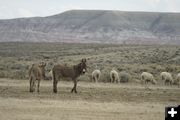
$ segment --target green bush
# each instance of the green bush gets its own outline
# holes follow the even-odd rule
[[[18,70],[11,72],[9,76],[10,76],[11,79],[27,79],[27,74],[26,76],[27,72],[26,71]]]
[[[101,76],[99,81],[103,82],[107,83],[105,82],[110,82],[110,75],[108,71],[102,71]]]
[[[119,73],[120,82],[124,83],[129,82],[130,78],[131,78],[130,74],[124,71],[123,71]]]
[[[5,72],[1,71],[0,74],[0,78],[5,78],[6,77]]]
[[[78,81],[86,82],[90,82],[91,81],[89,75],[86,74],[81,76],[78,78]]]

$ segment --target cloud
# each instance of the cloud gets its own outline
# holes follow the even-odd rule
[[[17,12],[19,15],[17,16],[26,17],[31,17],[35,15],[29,10],[23,8],[19,8],[18,7]]]
[[[180,2],[177,1],[179,0],[158,0],[156,7],[156,10],[160,11],[164,11],[167,12],[165,11],[170,12],[179,12],[180,11],[179,6],[180,6]]]
[[[10,0],[6,0],[4,1],[0,0],[0,19],[5,19],[22,17],[43,16],[47,16],[57,14],[68,10],[75,9],[96,9],[113,10],[134,11],[143,11],[164,12],[180,12],[180,0],[110,0],[93,0],[89,1],[85,0],[60,0],[62,1],[56,0],[51,0],[53,1],[47,0],[30,0],[32,1],[20,0],[14,1]]]
[[[30,10],[22,8],[17,8],[19,9],[15,8],[11,8],[10,10],[8,6],[0,6],[0,19],[9,19],[13,18],[26,17],[31,17],[35,16]]]

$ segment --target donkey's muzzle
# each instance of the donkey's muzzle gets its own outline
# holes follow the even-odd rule
[[[82,72],[84,75],[86,71],[84,68]]]

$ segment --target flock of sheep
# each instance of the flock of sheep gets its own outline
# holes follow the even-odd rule
[[[80,75],[84,74],[87,70],[86,59],[82,59],[79,64],[69,66],[65,65],[56,65],[52,68],[51,73],[51,74],[53,81],[53,92],[56,93],[57,93],[57,87],[58,81],[66,77],[71,78],[74,83],[74,85],[71,91],[77,93],[76,86],[77,88],[77,79]],[[41,79],[46,77],[45,74],[45,69],[46,63],[43,62],[39,64],[34,64],[30,67],[29,72],[30,92],[34,92],[35,90],[35,82],[37,79],[38,83],[37,88],[37,92],[39,92],[40,83]],[[157,82],[152,74],[147,72],[143,72],[141,75],[141,83],[147,85],[148,83],[157,84]],[[165,82],[163,83],[166,85],[171,85],[175,83],[175,82],[170,72],[162,72],[160,75],[161,80]],[[115,83],[123,82],[119,77],[119,75],[117,71],[113,68],[110,72],[110,82],[112,83],[117,82]],[[92,72],[92,79],[94,82],[98,82],[100,78],[101,74],[101,71],[97,69]],[[176,81],[177,81],[179,88],[180,86],[180,72],[176,77]]]
[[[157,84],[157,82],[154,78],[154,77],[151,73],[147,72],[142,72],[141,77],[140,75],[141,79],[141,82],[145,84],[146,86],[148,83]],[[163,80],[165,85],[169,85],[167,84],[171,85],[175,82],[171,74],[172,73],[166,72],[161,72],[160,76],[161,80]],[[119,77],[118,72],[114,69],[113,68],[110,72],[110,82],[117,82],[117,83],[121,81]],[[98,82],[99,78],[100,78],[101,74],[100,70],[97,69],[92,72],[92,77],[93,81]],[[180,72],[178,75],[177,73],[176,80],[178,83],[179,88],[180,86]]]

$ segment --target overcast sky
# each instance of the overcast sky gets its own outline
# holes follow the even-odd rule
[[[0,19],[6,19],[24,17],[43,16],[47,16],[57,14],[63,12],[67,10],[78,9],[86,9],[107,10],[111,10],[132,11],[142,11],[163,12],[180,12],[180,0],[0,0]]]

